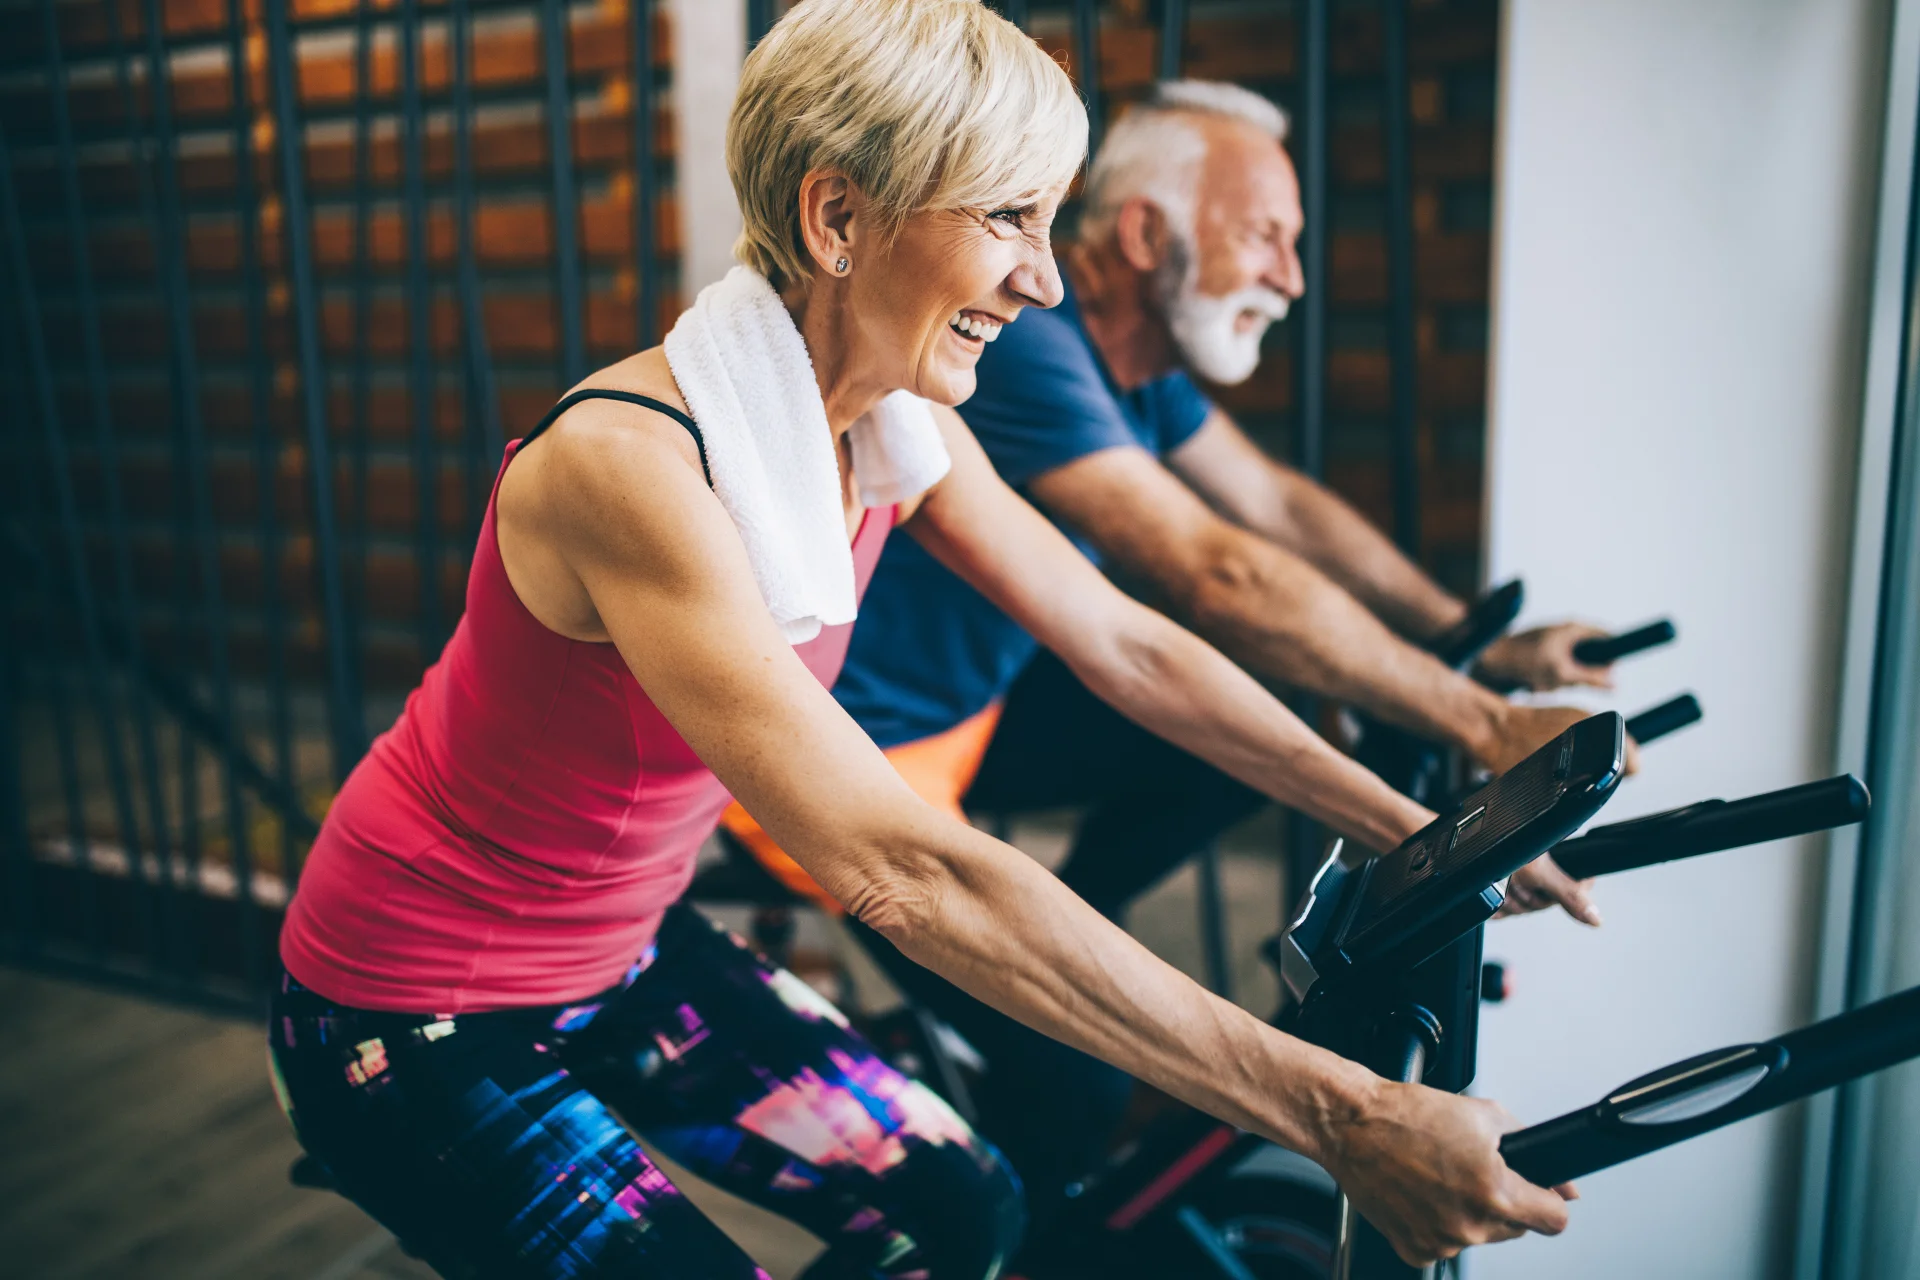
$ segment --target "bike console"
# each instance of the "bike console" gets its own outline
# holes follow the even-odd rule
[[[1503,775],[1468,795],[1456,811],[1438,819],[1380,858],[1351,865],[1337,850],[1323,865],[1280,943],[1282,978],[1294,1000],[1303,1003],[1316,989],[1409,970],[1480,925],[1501,907],[1506,877],[1546,852],[1592,816],[1609,799],[1621,777],[1625,730],[1621,716],[1609,711],[1577,723]]]

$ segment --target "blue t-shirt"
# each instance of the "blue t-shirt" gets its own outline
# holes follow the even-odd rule
[[[863,601],[834,696],[883,748],[944,732],[1003,696],[1037,647],[1024,630],[931,556],[910,536],[890,537]],[[1183,372],[1168,374],[1127,393],[1116,387],[1090,340],[1071,291],[1054,310],[1026,309],[983,353],[977,365],[977,391],[959,410],[1002,478],[1022,492],[1031,479],[1101,449],[1136,445],[1162,457],[1192,436],[1208,416],[1212,405]]]

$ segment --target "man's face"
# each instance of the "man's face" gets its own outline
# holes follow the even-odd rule
[[[1289,304],[1303,293],[1303,274],[1295,247],[1303,225],[1296,174],[1280,144],[1243,122],[1208,116],[1195,116],[1208,144],[1195,191],[1192,236],[1179,236],[1161,272],[1157,291],[1170,331],[1188,364],[1207,379],[1227,385],[1244,381],[1258,365],[1260,341],[1269,325],[1286,315]]]

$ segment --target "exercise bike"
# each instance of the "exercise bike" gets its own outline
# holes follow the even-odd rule
[[[1487,981],[1481,965],[1481,926],[1500,909],[1504,877],[1549,850],[1569,873],[1583,879],[1858,822],[1868,808],[1864,787],[1846,776],[1735,801],[1710,800],[1563,839],[1603,803],[1618,783],[1617,747],[1626,722],[1609,712],[1582,723],[1380,860],[1352,860],[1336,841],[1286,930],[1265,949],[1283,977],[1283,1002],[1273,1024],[1394,1078],[1418,1078],[1432,1087],[1462,1091],[1475,1074],[1478,1009]],[[1321,1280],[1338,1274],[1342,1221],[1351,1239],[1361,1234],[1328,1175],[1310,1162],[1198,1112],[1182,1109],[1166,1116],[1082,1187],[1025,1272],[1032,1280],[1101,1275],[1206,1276],[1229,1280]],[[1706,1130],[1664,1129],[1670,1142]]]
[[[1593,717],[1469,798],[1466,804],[1377,861],[1350,867],[1337,852],[1328,858],[1279,945],[1281,968],[1293,1007],[1286,1028],[1392,1078],[1458,1091],[1472,1081],[1478,999],[1465,983],[1441,981],[1448,953],[1477,953],[1481,927],[1501,906],[1505,878],[1596,812],[1617,786],[1624,723],[1611,714]],[[1920,1055],[1920,988],[1763,1043],[1731,1046],[1669,1065],[1630,1082],[1590,1107],[1506,1136],[1500,1147],[1512,1168],[1545,1187],[1646,1154]],[[1856,779],[1841,777],[1731,804],[1713,800],[1599,829],[1558,846],[1554,855],[1573,875],[1602,874],[1850,823],[1865,817],[1869,798]],[[1331,1275],[1340,1280],[1385,1280],[1416,1275],[1342,1199]]]

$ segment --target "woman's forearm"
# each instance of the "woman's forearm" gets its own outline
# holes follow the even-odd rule
[[[1329,1134],[1364,1110],[1374,1077],[1350,1063],[1278,1032],[1174,970],[1074,895],[1046,870],[978,833],[962,830],[958,840],[912,857],[911,893],[883,891],[848,906],[913,960],[1037,1031],[1079,1048],[1215,1116],[1317,1159],[1325,1155]]]
[[[1378,852],[1390,850],[1432,818],[1431,813],[1328,744],[1261,685],[1208,644],[1151,610],[1135,605],[1137,612],[1106,641],[1063,656],[1089,688],[1130,718],[1282,804],[1299,809]]]

